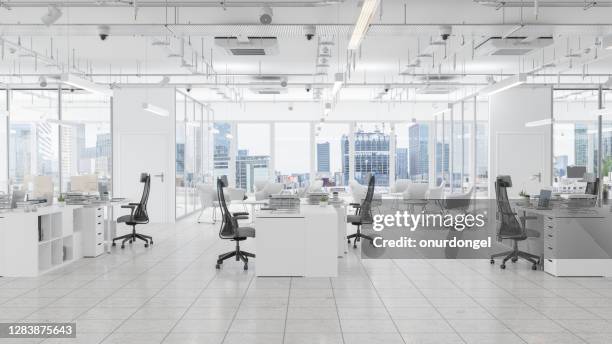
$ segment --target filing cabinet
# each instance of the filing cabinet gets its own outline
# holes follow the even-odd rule
[[[104,252],[104,207],[100,206],[96,206],[92,207],[85,207],[77,210],[75,214],[75,231],[80,231],[81,235],[81,243],[82,253],[84,257],[96,257]]]

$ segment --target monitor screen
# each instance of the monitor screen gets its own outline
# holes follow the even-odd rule
[[[568,166],[567,169],[567,177],[570,178],[583,178],[586,173],[586,166]]]

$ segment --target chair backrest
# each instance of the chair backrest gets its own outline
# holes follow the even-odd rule
[[[428,188],[427,192],[426,193],[426,199],[436,200],[440,200],[444,198],[444,187],[445,186],[441,185],[440,186]]]
[[[520,236],[524,234],[524,230],[514,213],[507,194],[507,188],[512,186],[512,184],[510,176],[497,176],[495,184],[495,188],[497,208],[498,218],[497,231],[499,236]]]
[[[219,202],[219,206],[221,211],[221,215],[222,221],[219,233],[219,237],[223,239],[229,239],[234,238],[237,234],[238,223],[233,217],[228,208],[226,203],[224,189],[225,184],[221,179],[217,179],[217,195]]]
[[[412,181],[408,179],[400,179],[396,180],[395,184],[392,189],[392,192],[399,193],[403,193],[412,183]]]
[[[237,188],[227,188],[226,193],[228,194],[226,195],[230,202],[231,201],[243,201],[246,193],[246,190]]]
[[[279,194],[283,189],[284,185],[281,183],[269,183],[265,186],[264,191],[266,192],[267,196]]]
[[[308,188],[308,192],[321,192],[322,190],[323,184],[324,184],[322,180],[314,180]]]
[[[254,191],[257,192],[263,191],[266,186],[269,182],[266,180],[258,180],[254,181]]]
[[[371,212],[372,202],[374,195],[375,183],[375,179],[374,175],[371,175],[368,184],[366,195],[361,204],[359,214],[361,219],[361,223],[372,223],[372,214]]]
[[[199,184],[197,187],[198,192],[200,199],[202,208],[207,208],[212,206],[214,201],[216,200],[216,192],[212,185],[208,184]]]
[[[426,199],[426,194],[430,186],[426,183],[411,183],[403,193],[403,198],[406,199]]]
[[[149,196],[150,190],[151,178],[149,174],[145,173],[141,173],[140,180],[141,183],[144,183],[143,192],[138,206],[134,213],[133,218],[138,221],[144,221],[148,222],[149,220],[147,209],[147,204]]]

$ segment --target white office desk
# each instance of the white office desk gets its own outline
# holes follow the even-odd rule
[[[338,243],[337,227],[338,219],[336,210],[331,206],[308,205],[302,204],[299,213],[291,213],[263,210],[255,214],[256,241],[256,276],[293,276],[316,277],[337,277],[337,261]]]
[[[543,247],[544,271],[555,276],[612,276],[612,259],[610,259],[612,251],[612,229],[610,225],[612,218],[609,208],[589,207],[579,209],[565,208],[554,208],[550,210],[541,210],[528,206],[518,205],[514,208],[523,215],[529,214],[538,216],[538,225],[542,226],[541,234]],[[533,222],[528,220],[525,226],[534,229]]]

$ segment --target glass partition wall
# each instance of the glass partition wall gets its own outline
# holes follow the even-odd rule
[[[212,134],[215,129],[211,124],[207,107],[184,93],[177,91],[176,100],[176,118],[175,171],[176,175],[175,186],[175,203],[177,219],[191,214],[200,209],[201,206],[197,190],[198,183],[213,182],[209,180],[209,174],[205,173],[206,169],[210,166],[206,153],[211,146]]]

